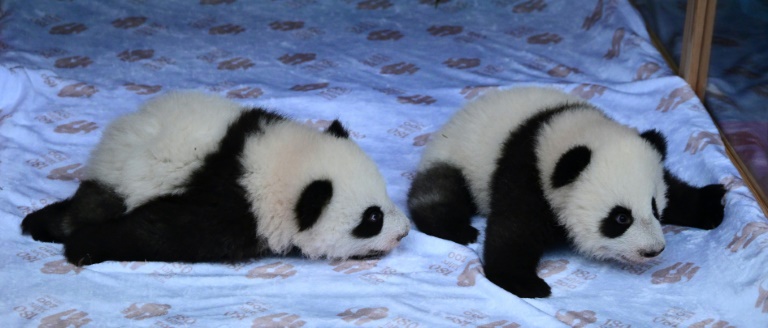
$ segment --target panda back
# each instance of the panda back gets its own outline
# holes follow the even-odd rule
[[[138,111],[120,118],[107,127],[100,142],[92,153],[87,166],[86,178],[104,183],[109,186],[126,199],[128,209],[135,207],[156,196],[180,191],[183,183],[190,175],[192,171],[200,167],[205,156],[214,151],[222,137],[226,134],[228,126],[244,111],[237,103],[215,96],[192,92],[174,92],[152,99]]]
[[[501,91],[489,92],[481,98],[468,104],[453,116],[447,124],[433,135],[423,154],[419,168],[422,172],[437,163],[447,163],[460,169],[466,177],[480,214],[487,215],[490,209],[490,179],[497,166],[497,162],[504,144],[509,137],[526,119],[543,110],[566,103],[583,102],[579,99],[554,89],[527,87]]]

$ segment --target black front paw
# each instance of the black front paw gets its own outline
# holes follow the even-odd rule
[[[494,277],[488,276],[489,280],[498,286],[519,297],[524,298],[544,298],[551,295],[551,288],[545,281],[536,275],[528,276],[511,276],[507,275],[507,276]]]
[[[712,184],[707,186],[700,188],[699,194],[700,210],[700,228],[709,230],[717,227],[722,223],[724,216],[724,209],[723,200],[726,190],[722,184]]]
[[[77,238],[77,233],[64,242],[64,254],[68,262],[77,266],[84,266],[99,263],[105,261],[105,260],[99,252],[97,247],[87,239]]]
[[[463,229],[459,229],[453,232],[452,236],[448,239],[460,244],[465,245],[476,242],[479,232],[475,227],[469,226]]]

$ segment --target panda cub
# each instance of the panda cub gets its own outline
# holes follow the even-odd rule
[[[348,136],[348,131],[336,120],[323,132],[262,109],[248,109],[226,99],[194,92],[175,92],[153,99],[137,112],[119,118],[107,128],[87,164],[86,176],[72,197],[50,205],[28,215],[21,224],[22,231],[37,240],[63,243],[67,260],[77,266],[110,260],[128,261],[237,262],[272,254],[282,255],[297,249],[307,257],[341,259],[380,256],[393,249],[409,231],[409,220],[388,197],[384,180],[373,161]]]
[[[635,263],[658,255],[666,248],[661,223],[711,229],[721,224],[724,211],[722,200],[726,189],[717,183],[696,189],[677,178],[663,167],[667,142],[659,132],[652,130],[641,134],[606,117],[601,111],[577,98],[554,89],[528,87],[488,94],[459,111],[442,129],[434,133],[425,150],[408,196],[408,206],[415,225],[422,232],[462,244],[474,242],[479,232],[469,224],[475,214],[488,217],[484,246],[484,271],[489,281],[521,297],[548,297],[552,290],[537,274],[538,262],[547,247],[569,240],[579,253],[599,259],[616,259]]]

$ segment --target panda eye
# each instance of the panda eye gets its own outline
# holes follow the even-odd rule
[[[623,213],[620,213],[616,215],[615,218],[616,223],[623,225],[628,225],[632,223],[632,217]]]
[[[360,222],[356,228],[352,231],[353,235],[359,238],[369,238],[377,235],[381,232],[383,225],[384,218],[384,214],[378,206],[371,206],[366,209],[362,214]]]

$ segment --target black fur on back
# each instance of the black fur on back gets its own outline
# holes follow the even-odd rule
[[[537,274],[536,268],[544,250],[566,239],[565,229],[558,224],[555,212],[545,197],[536,155],[537,137],[542,127],[549,122],[557,115],[573,109],[583,108],[584,104],[564,104],[538,113],[528,119],[513,131],[502,146],[496,168],[492,175],[490,184],[491,190],[490,211],[487,223],[484,250],[484,270],[489,280],[508,291],[521,297],[546,297],[550,295],[550,288]]]
[[[165,195],[154,199],[113,220],[82,226],[65,240],[65,255],[70,262],[79,265],[96,263],[108,260],[129,261],[229,262],[237,262],[260,256],[267,252],[266,244],[256,234],[256,218],[251,211],[245,190],[237,181],[244,174],[240,159],[247,138],[263,133],[265,125],[284,119],[279,115],[259,109],[245,111],[231,124],[216,150],[205,157],[203,165],[193,172],[184,185],[184,193]]]
[[[466,180],[461,170],[447,163],[437,163],[426,170],[417,173],[408,194],[408,206],[413,222],[420,231],[433,236],[453,241],[462,244],[472,243],[477,239],[478,233],[477,229],[471,226],[471,218],[478,212]]]

